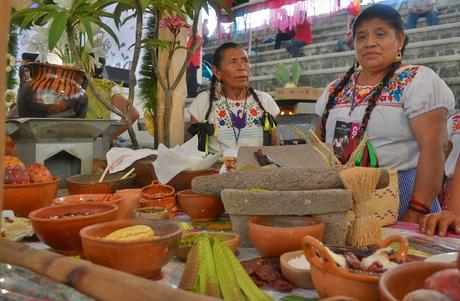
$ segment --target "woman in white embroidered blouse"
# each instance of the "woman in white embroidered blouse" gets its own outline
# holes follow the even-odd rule
[[[254,90],[249,84],[249,76],[250,66],[246,51],[238,44],[230,42],[223,44],[217,48],[214,54],[212,70],[213,74],[210,91],[199,93],[188,109],[191,115],[191,126],[188,131],[193,135],[197,134],[199,139],[199,150],[214,153],[231,148],[235,149],[241,146],[250,146],[273,145],[277,144],[277,138],[275,122],[274,118],[279,114],[280,110],[271,96],[264,92]]]
[[[362,66],[362,71],[353,66],[342,79],[332,82],[325,90],[316,105],[316,112],[321,117],[315,131],[329,144],[335,137],[348,136],[350,142],[341,151],[341,160],[346,161],[364,133],[368,133],[370,138],[366,150],[359,163],[366,166],[378,166],[384,168],[394,168],[398,170],[400,194],[400,205],[399,218],[406,221],[418,222],[423,215],[440,209],[436,196],[440,188],[443,176],[444,150],[447,143],[446,130],[446,122],[448,114],[453,112],[455,104],[453,93],[437,74],[427,67],[401,64],[401,59],[408,39],[405,35],[401,18],[398,12],[388,5],[376,4],[366,9],[356,18],[353,28],[353,34],[357,63]]]

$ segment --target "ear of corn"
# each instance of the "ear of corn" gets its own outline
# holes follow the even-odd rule
[[[201,247],[197,244],[194,244],[188,254],[187,259],[187,263],[184,270],[182,278],[179,284],[179,288],[190,291],[194,291],[195,286],[197,285],[200,269],[201,259],[199,247]]]
[[[199,277],[198,281],[199,289],[199,293],[215,297],[219,297],[219,286],[212,251],[211,245],[210,241],[208,237],[203,237],[198,239],[196,243],[200,245],[200,249],[201,261]]]
[[[153,229],[151,227],[144,225],[135,225],[116,230],[111,233],[105,237],[106,239],[115,240],[152,240],[155,238]]]

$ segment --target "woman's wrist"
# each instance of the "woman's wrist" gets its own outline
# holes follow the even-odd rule
[[[409,206],[408,209],[412,211],[416,212],[423,215],[428,214],[431,212],[431,208],[430,210],[431,205],[426,204],[426,203],[412,197],[409,202]]]

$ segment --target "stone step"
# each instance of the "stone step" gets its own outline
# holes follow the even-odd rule
[[[405,31],[409,37],[410,41],[408,48],[412,46],[415,42],[443,39],[454,37],[460,37],[460,22],[454,22],[456,23],[451,23],[434,26],[419,28]],[[251,55],[250,58],[252,64],[260,62],[266,62],[290,58],[290,56],[284,48],[275,50],[265,50],[264,46],[253,49],[256,51],[256,55]],[[302,49],[303,56],[308,56],[337,52],[337,41],[328,41],[305,46]]]
[[[313,38],[315,41],[315,37],[321,37],[323,33],[339,32],[337,31],[343,32],[346,24],[346,13],[342,12],[334,17],[325,16],[316,19],[313,24]],[[440,23],[450,23],[440,20],[445,19],[450,19],[444,15],[452,16],[454,18],[459,16],[457,15],[451,15],[460,11],[460,1],[452,0],[448,0],[443,3],[437,5],[438,12],[438,16]],[[276,32],[275,32],[268,28],[253,31],[252,35],[253,39],[253,44],[255,43],[255,39],[262,41],[270,37],[274,38]],[[245,47],[247,47],[247,32],[242,32],[232,39],[235,42],[239,43]],[[223,41],[218,39],[209,41],[209,46],[203,49],[206,52],[213,52]],[[407,20],[407,5],[406,7],[400,10],[403,20]],[[418,28],[426,25],[425,17],[418,21]],[[451,21],[455,23],[455,19]]]
[[[355,51],[345,51],[347,52],[333,53],[329,53],[317,55],[313,55],[296,58],[278,59],[271,60],[264,62],[252,64],[252,74],[257,77],[263,75],[272,75],[274,72],[278,63],[289,65],[297,60],[300,63],[302,72],[312,71],[320,69],[326,69],[344,67],[348,67],[353,64],[355,57]],[[460,36],[451,38],[418,42],[416,42],[409,44],[404,57],[408,61],[423,58],[434,58],[455,55],[460,55]]]
[[[438,57],[433,57],[421,58],[409,60],[405,60],[404,63],[409,64],[423,65],[432,68],[440,77],[444,79],[449,86],[454,92],[457,102],[458,107],[460,103],[460,54],[453,55]],[[343,66],[345,67],[340,67],[314,70],[302,71],[300,81],[300,86],[325,87],[332,81],[344,75],[349,68],[349,66]],[[256,89],[269,92],[274,90],[275,85],[273,75],[262,75],[260,76],[253,76],[251,79],[251,85]]]

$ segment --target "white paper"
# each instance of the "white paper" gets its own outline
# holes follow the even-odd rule
[[[109,174],[121,171],[125,169],[131,165],[136,161],[151,155],[157,155],[157,151],[152,149],[143,149],[135,150],[128,148],[117,147],[113,147],[108,151],[106,155],[107,163],[109,167]]]
[[[204,157],[205,153],[197,150],[198,142],[197,136],[193,136],[188,142],[170,149],[163,145],[161,143],[158,148],[158,155],[156,160],[153,164],[155,171],[155,173],[160,183],[165,184],[169,182],[173,178],[183,170],[192,170],[196,171],[201,170],[205,170],[209,168],[221,157],[221,153],[210,155]]]

